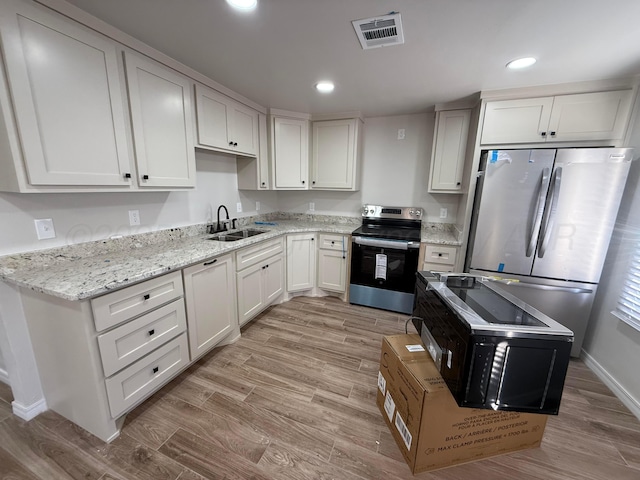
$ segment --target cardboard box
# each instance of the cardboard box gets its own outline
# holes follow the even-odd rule
[[[410,469],[414,474],[476,460],[496,455],[540,446],[547,420],[547,415],[464,408],[458,406],[428,353],[424,349],[419,336],[412,334],[385,337],[383,341],[378,381],[377,404]]]

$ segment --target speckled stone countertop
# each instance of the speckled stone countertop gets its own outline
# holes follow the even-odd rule
[[[234,242],[210,241],[204,224],[177,228],[101,241],[97,241],[0,257],[0,279],[19,286],[72,301],[87,299],[239,249],[262,241],[289,233],[319,232],[326,233],[349,234],[361,223],[359,218],[347,217],[294,214],[239,218],[239,228],[251,226],[266,231],[262,234]],[[422,242],[455,245],[460,245],[456,231],[446,224],[428,224],[423,226]],[[255,221],[273,222],[277,225],[256,225]]]

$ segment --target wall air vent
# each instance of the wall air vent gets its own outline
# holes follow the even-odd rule
[[[404,38],[400,13],[393,12],[384,16],[352,21],[356,33],[363,49],[368,49],[403,44]]]

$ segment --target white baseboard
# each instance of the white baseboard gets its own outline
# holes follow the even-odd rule
[[[628,393],[594,358],[583,350],[581,353],[581,358],[584,362],[595,374],[603,383],[609,387],[617,398],[640,420],[640,402]]]
[[[41,413],[45,412],[48,408],[45,399],[42,399],[37,402],[33,404],[27,406],[20,404],[14,400],[12,403],[12,409],[14,414],[20,418],[26,421],[30,421],[31,420]]]
[[[6,370],[2,369],[0,369],[0,382],[4,383],[10,386],[10,383],[8,373]]]

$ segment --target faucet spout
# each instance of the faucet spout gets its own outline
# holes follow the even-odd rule
[[[223,208],[226,214],[227,226],[228,224],[229,218],[229,214],[226,206],[222,204],[218,207],[217,214],[217,216],[216,231],[220,231],[224,229],[220,227],[220,210]]]

